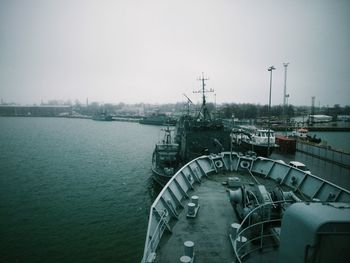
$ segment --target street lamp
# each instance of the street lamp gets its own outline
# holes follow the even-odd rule
[[[286,88],[287,80],[287,68],[289,64],[290,63],[283,63],[284,69],[284,86],[283,103],[283,112],[282,116],[283,118],[284,124],[286,127],[287,119],[286,115],[286,110],[287,102],[289,95],[287,95],[287,86]]]
[[[272,71],[276,69],[274,68],[276,67],[272,66],[268,68],[268,71],[270,71],[270,84],[269,95],[269,99],[268,116],[268,146],[267,157],[269,157],[270,153],[270,139],[271,123],[271,96],[272,80]]]

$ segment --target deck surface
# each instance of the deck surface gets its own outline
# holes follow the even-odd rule
[[[189,196],[196,195],[199,197],[199,209],[196,218],[187,218],[187,203],[191,200],[186,200],[185,207],[179,214],[179,219],[174,221],[172,225],[172,233],[164,233],[157,252],[156,262],[168,263],[169,262],[180,262],[180,257],[184,255],[184,241],[193,241],[195,245],[194,252],[195,250],[194,262],[235,262],[234,252],[229,237],[232,223],[239,223],[240,221],[230,203],[227,185],[221,184],[227,181],[228,177],[238,176],[244,184],[255,183],[250,175],[241,175],[237,173],[228,173],[226,174],[217,174],[203,179],[201,185],[195,185],[195,190],[189,194]],[[276,250],[272,253],[262,253],[252,261],[250,257],[246,258],[246,262],[274,262],[276,258]],[[270,180],[262,178],[258,178],[260,183],[265,185],[269,191],[276,185]],[[257,258],[261,259],[256,261]]]
[[[200,186],[196,186],[196,190],[192,194],[199,196],[199,203],[200,207],[196,218],[187,218],[187,202],[184,210],[179,214],[179,219],[173,227],[173,233],[164,236],[160,245],[161,249],[157,251],[157,262],[179,262],[180,257],[184,254],[184,242],[189,240],[194,242],[195,246],[195,262],[232,262],[234,259],[234,253],[228,236],[231,223],[239,222],[229,201],[228,193],[225,186],[220,183],[227,180],[227,176],[215,176],[204,180]]]

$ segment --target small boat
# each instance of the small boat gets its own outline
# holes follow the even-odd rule
[[[242,127],[242,128],[238,130],[234,128],[231,133],[231,138],[233,139],[233,143],[239,144],[241,151],[245,152],[250,151],[255,152],[258,156],[267,157],[271,155],[274,149],[279,146],[274,142],[276,141],[274,131],[265,129],[258,129],[255,127]]]
[[[169,125],[164,131],[165,132],[164,137],[162,141],[156,144],[152,157],[152,163],[153,179],[163,187],[169,180],[177,171],[180,166],[179,149],[179,145],[173,142]]]
[[[317,138],[316,135],[312,136],[311,137],[308,133],[308,129],[304,128],[302,128],[292,132],[292,136],[297,138],[298,139],[304,140],[309,142],[317,144],[321,143],[321,138]]]
[[[305,128],[301,128],[297,130],[292,132],[292,136],[300,139],[306,139],[308,135],[308,130]]]
[[[112,115],[107,114],[106,112],[101,112],[103,113],[100,113],[93,115],[92,119],[98,121],[111,121],[113,120]]]

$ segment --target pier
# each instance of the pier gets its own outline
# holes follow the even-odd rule
[[[324,160],[343,167],[349,169],[350,169],[350,153],[347,153],[347,152],[334,149],[328,146],[315,145],[315,144],[304,141],[298,140],[297,143],[296,147],[297,151],[301,152],[308,155]]]
[[[310,131],[314,131],[331,132],[350,132],[350,126],[308,126],[304,128],[307,128],[309,132]],[[291,127],[278,125],[279,126],[274,126],[271,128],[275,131],[291,131]]]

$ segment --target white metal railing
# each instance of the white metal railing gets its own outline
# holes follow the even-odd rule
[[[175,179],[182,174],[184,170],[188,168],[190,164],[195,164],[200,167],[199,160],[206,160],[210,163],[212,162],[210,156],[201,156],[189,162],[185,165],[178,171],[176,173],[169,181],[164,187],[153,203],[151,207],[147,232],[147,236],[145,244],[144,253],[143,257],[141,262],[143,263],[148,262],[149,257],[154,253],[159,243],[163,233],[166,227],[167,221],[169,214],[165,212],[161,217],[160,215],[159,221],[155,217],[156,206],[160,201],[161,197],[165,195],[167,188],[169,188],[171,184],[176,184]],[[201,177],[207,172],[203,170],[203,166],[198,170],[203,172],[195,175]],[[189,186],[183,185],[188,189],[183,189],[186,193],[189,189]],[[154,222],[157,222],[155,226],[153,228]],[[193,183],[197,180],[195,180],[191,183]]]
[[[275,239],[275,243],[271,242],[270,243],[266,242],[264,244],[264,240],[273,238],[277,237],[275,233],[266,233],[265,229],[266,230],[272,229],[265,225],[276,225],[280,226],[281,224],[282,217],[278,217],[270,220],[270,214],[265,215],[265,210],[270,211],[270,209],[266,209],[266,207],[271,206],[275,206],[279,204],[293,203],[295,201],[285,200],[282,201],[272,202],[266,203],[255,208],[245,217],[237,230],[237,234],[234,238],[233,245],[234,252],[237,260],[241,263],[243,258],[248,255],[255,251],[277,246],[279,245],[278,238]],[[252,215],[258,212],[263,218],[267,215],[268,219],[252,224]],[[248,236],[252,234],[248,232],[260,232],[259,234],[257,233],[252,237]],[[252,244],[257,241],[260,241],[258,246]],[[242,227],[246,224],[249,225],[246,227]],[[245,239],[242,245],[239,244]]]
[[[148,239],[147,248],[145,248],[145,251],[152,252],[150,251],[155,251],[159,243],[163,233],[166,227],[165,225],[166,225],[167,210],[162,211],[162,213],[158,212],[160,211],[157,211],[160,217],[159,216],[159,220],[152,234],[148,236]],[[143,258],[142,262],[148,262],[148,259],[151,253],[148,253],[144,255],[147,258]]]

